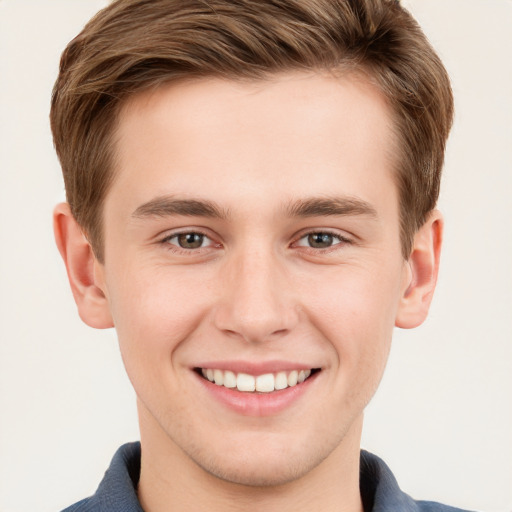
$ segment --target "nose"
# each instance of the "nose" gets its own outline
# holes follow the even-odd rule
[[[294,296],[291,280],[285,264],[270,252],[259,251],[254,253],[237,256],[223,268],[220,290],[220,298],[215,309],[215,323],[217,328],[228,334],[239,338],[251,343],[258,343],[282,337],[291,332],[299,320],[299,307]]]

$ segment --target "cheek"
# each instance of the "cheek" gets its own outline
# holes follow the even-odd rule
[[[169,268],[149,268],[145,270],[140,265],[137,270],[112,275],[109,284],[109,298],[122,356],[129,374],[136,372],[144,373],[143,368],[152,367],[151,374],[155,374],[159,368],[166,368],[162,361],[169,360],[169,365],[173,363],[172,355],[184,341],[196,330],[204,316],[210,296],[205,288],[198,289],[202,279],[192,280],[188,279],[182,273],[170,272]],[[128,274],[134,277],[127,279]]]
[[[366,375],[382,373],[389,351],[398,302],[399,292],[397,273],[393,271],[372,272],[362,269],[340,270],[324,281],[326,285],[317,293],[311,295],[310,304],[310,315],[316,327],[333,346],[337,354],[338,364],[347,371],[352,369]]]

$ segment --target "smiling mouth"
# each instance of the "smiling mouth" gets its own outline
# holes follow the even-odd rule
[[[208,381],[220,386],[248,393],[269,393],[295,386],[302,383],[320,370],[316,368],[305,370],[300,370],[282,371],[275,373],[268,373],[256,376],[244,373],[236,373],[232,371],[208,368],[195,368],[196,372]]]

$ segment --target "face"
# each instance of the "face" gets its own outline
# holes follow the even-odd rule
[[[401,257],[398,204],[390,154],[393,143],[388,107],[376,89],[357,77],[341,79],[317,74],[287,74],[263,82],[237,83],[215,79],[170,85],[134,98],[121,111],[117,147],[117,174],[104,206],[105,262],[95,268],[116,328],[126,369],[138,396],[142,438],[163,452],[173,451],[209,473],[229,481],[257,485],[284,483],[328,463],[359,439],[363,410],[375,391],[384,369],[399,305],[408,284],[407,264]]]

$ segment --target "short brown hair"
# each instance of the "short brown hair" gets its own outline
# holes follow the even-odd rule
[[[54,88],[50,116],[55,145],[62,167],[68,201],[73,214],[87,236],[98,258],[103,261],[102,204],[114,177],[114,133],[120,108],[126,98],[137,92],[183,78],[220,77],[230,79],[261,79],[278,72],[309,69],[326,70],[346,69],[364,72],[382,91],[391,107],[398,146],[396,175],[400,198],[402,251],[405,258],[409,258],[414,234],[437,203],[446,140],[451,126],[453,111],[453,101],[448,74],[413,17],[396,0],[150,0],[117,0],[98,13],[66,48],[61,59],[59,75]]]

